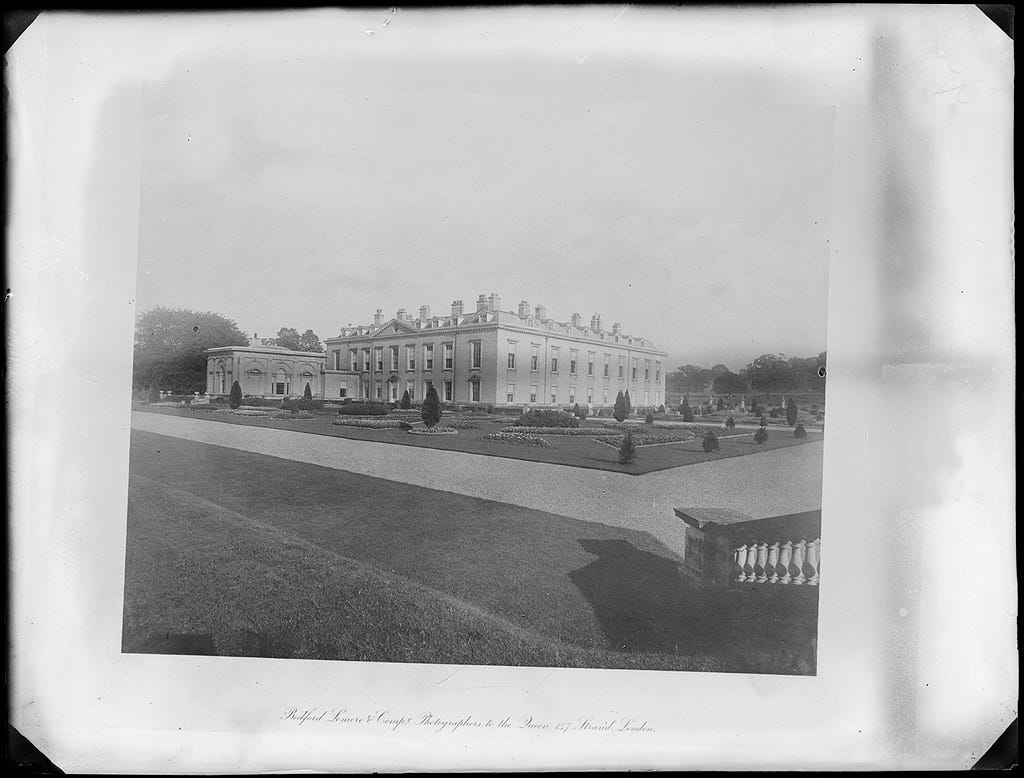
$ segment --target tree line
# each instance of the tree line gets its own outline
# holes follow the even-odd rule
[[[723,364],[717,364],[710,368],[689,364],[678,367],[674,372],[666,376],[666,390],[683,394],[690,393],[741,394],[751,390],[767,395],[782,392],[824,391],[825,382],[826,351],[815,356],[803,358],[796,357],[788,358],[782,354],[765,354],[758,357],[736,374]]]
[[[216,313],[160,306],[139,315],[136,321],[133,356],[133,387],[138,390],[169,391],[176,394],[188,394],[206,391],[207,369],[207,349],[225,346],[249,346],[250,340],[234,321]],[[271,344],[291,350],[323,352],[323,346],[318,336],[309,328],[301,335],[295,328],[281,328]]]

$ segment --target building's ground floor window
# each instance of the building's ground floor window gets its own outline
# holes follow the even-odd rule
[[[536,403],[538,394],[538,385],[530,385],[530,403]]]
[[[588,387],[587,392],[587,404],[593,404],[594,391],[592,387]]]
[[[551,398],[550,402],[553,404],[557,403],[557,386],[553,386],[551,390]]]
[[[379,400],[383,400],[383,385],[382,381],[376,381],[375,388],[375,398]]]
[[[424,380],[423,385],[423,396],[425,399],[429,391],[432,386],[432,380]]]
[[[389,383],[390,400],[395,403],[398,399],[398,384],[395,380]]]
[[[287,384],[284,382],[275,382],[275,388],[274,393],[277,395],[285,395],[287,390]]]
[[[607,388],[603,390],[603,399],[602,401],[604,405],[608,405],[608,390]]]
[[[342,399],[343,398],[347,397],[347,387],[345,386],[341,386],[339,395]]]
[[[453,399],[453,382],[450,380],[445,380],[443,383],[444,388],[443,391],[444,397],[444,401],[451,402]]]
[[[363,383],[363,398],[368,400],[370,397],[370,387],[369,383]]]
[[[515,384],[507,384],[507,390],[506,399],[508,403],[515,403]]]
[[[571,404],[575,404],[576,400],[576,386],[570,386],[569,391],[569,395],[568,402]]]
[[[480,381],[470,381],[471,399],[472,402],[479,402],[481,394],[480,385]]]

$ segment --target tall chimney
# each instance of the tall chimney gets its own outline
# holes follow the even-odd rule
[[[425,321],[429,320],[430,316],[430,307],[427,305],[422,305],[419,310],[419,317],[420,321]]]
[[[539,320],[544,320],[547,318],[546,313],[546,309],[543,305],[538,305],[535,309],[535,317]]]
[[[601,316],[595,313],[592,317],[591,322],[591,329],[595,332],[601,332]]]
[[[477,301],[477,306],[476,308],[477,312],[481,312],[489,310],[489,302],[487,296],[483,294],[480,294]]]
[[[621,324],[619,323],[615,323],[613,324],[612,333],[614,335],[620,335],[621,333]]]
[[[578,313],[573,313],[571,320],[572,325],[577,328],[583,328],[582,320],[582,316]]]
[[[399,308],[396,313],[395,318],[400,321],[406,321],[406,313],[407,313],[405,308]]]
[[[464,304],[462,300],[453,300],[451,307],[451,316],[462,316],[464,309]]]
[[[528,302],[524,300],[521,300],[518,305],[518,315],[523,318],[529,317],[530,313],[530,306]]]
[[[384,323],[383,318],[383,314],[382,309],[378,308],[376,311],[374,318],[374,326],[380,326]]]
[[[502,303],[502,297],[500,294],[490,293],[490,311],[500,311]]]

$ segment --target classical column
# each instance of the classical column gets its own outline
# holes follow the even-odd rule
[[[779,580],[778,569],[780,544],[774,541],[768,548],[768,554],[767,563],[771,570],[771,575],[768,579],[768,583],[777,583]]]
[[[734,563],[738,568],[738,573],[735,579],[735,582],[742,582],[746,580],[746,575],[744,569],[746,559],[747,549],[746,545],[742,545],[734,550]]]
[[[779,581],[782,584],[789,584],[792,579],[790,570],[790,566],[792,559],[792,541],[787,541],[782,544],[780,552],[779,567],[784,571]]]
[[[756,544],[750,544],[747,549],[746,568],[749,568],[750,572],[746,575],[745,582],[754,582],[758,579],[755,570],[755,566],[757,562],[758,550]]]
[[[805,560],[806,541],[801,540],[794,546],[793,555],[793,564],[796,569],[797,573],[793,581],[794,585],[802,585],[806,580],[803,568]]]
[[[807,566],[813,571],[807,582],[809,586],[817,586],[819,582],[820,544],[821,542],[819,537],[807,545]]]
[[[757,567],[759,571],[756,578],[756,582],[760,583],[764,583],[768,580],[766,568],[767,567],[768,545],[766,542],[762,542],[757,548]]]

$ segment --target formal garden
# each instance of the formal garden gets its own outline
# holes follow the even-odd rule
[[[328,402],[307,396],[287,399],[242,397],[236,385],[228,398],[153,394],[133,405],[138,410],[230,423],[294,430],[335,437],[430,448],[640,474],[822,440],[823,412],[817,408],[797,408],[791,399],[788,408],[743,401],[742,406],[724,400],[691,408],[686,399],[678,409],[630,407],[628,392],[618,395],[615,406],[592,412],[586,407],[530,409],[515,407],[442,404],[435,393],[416,406],[405,395],[399,403],[360,401]]]

